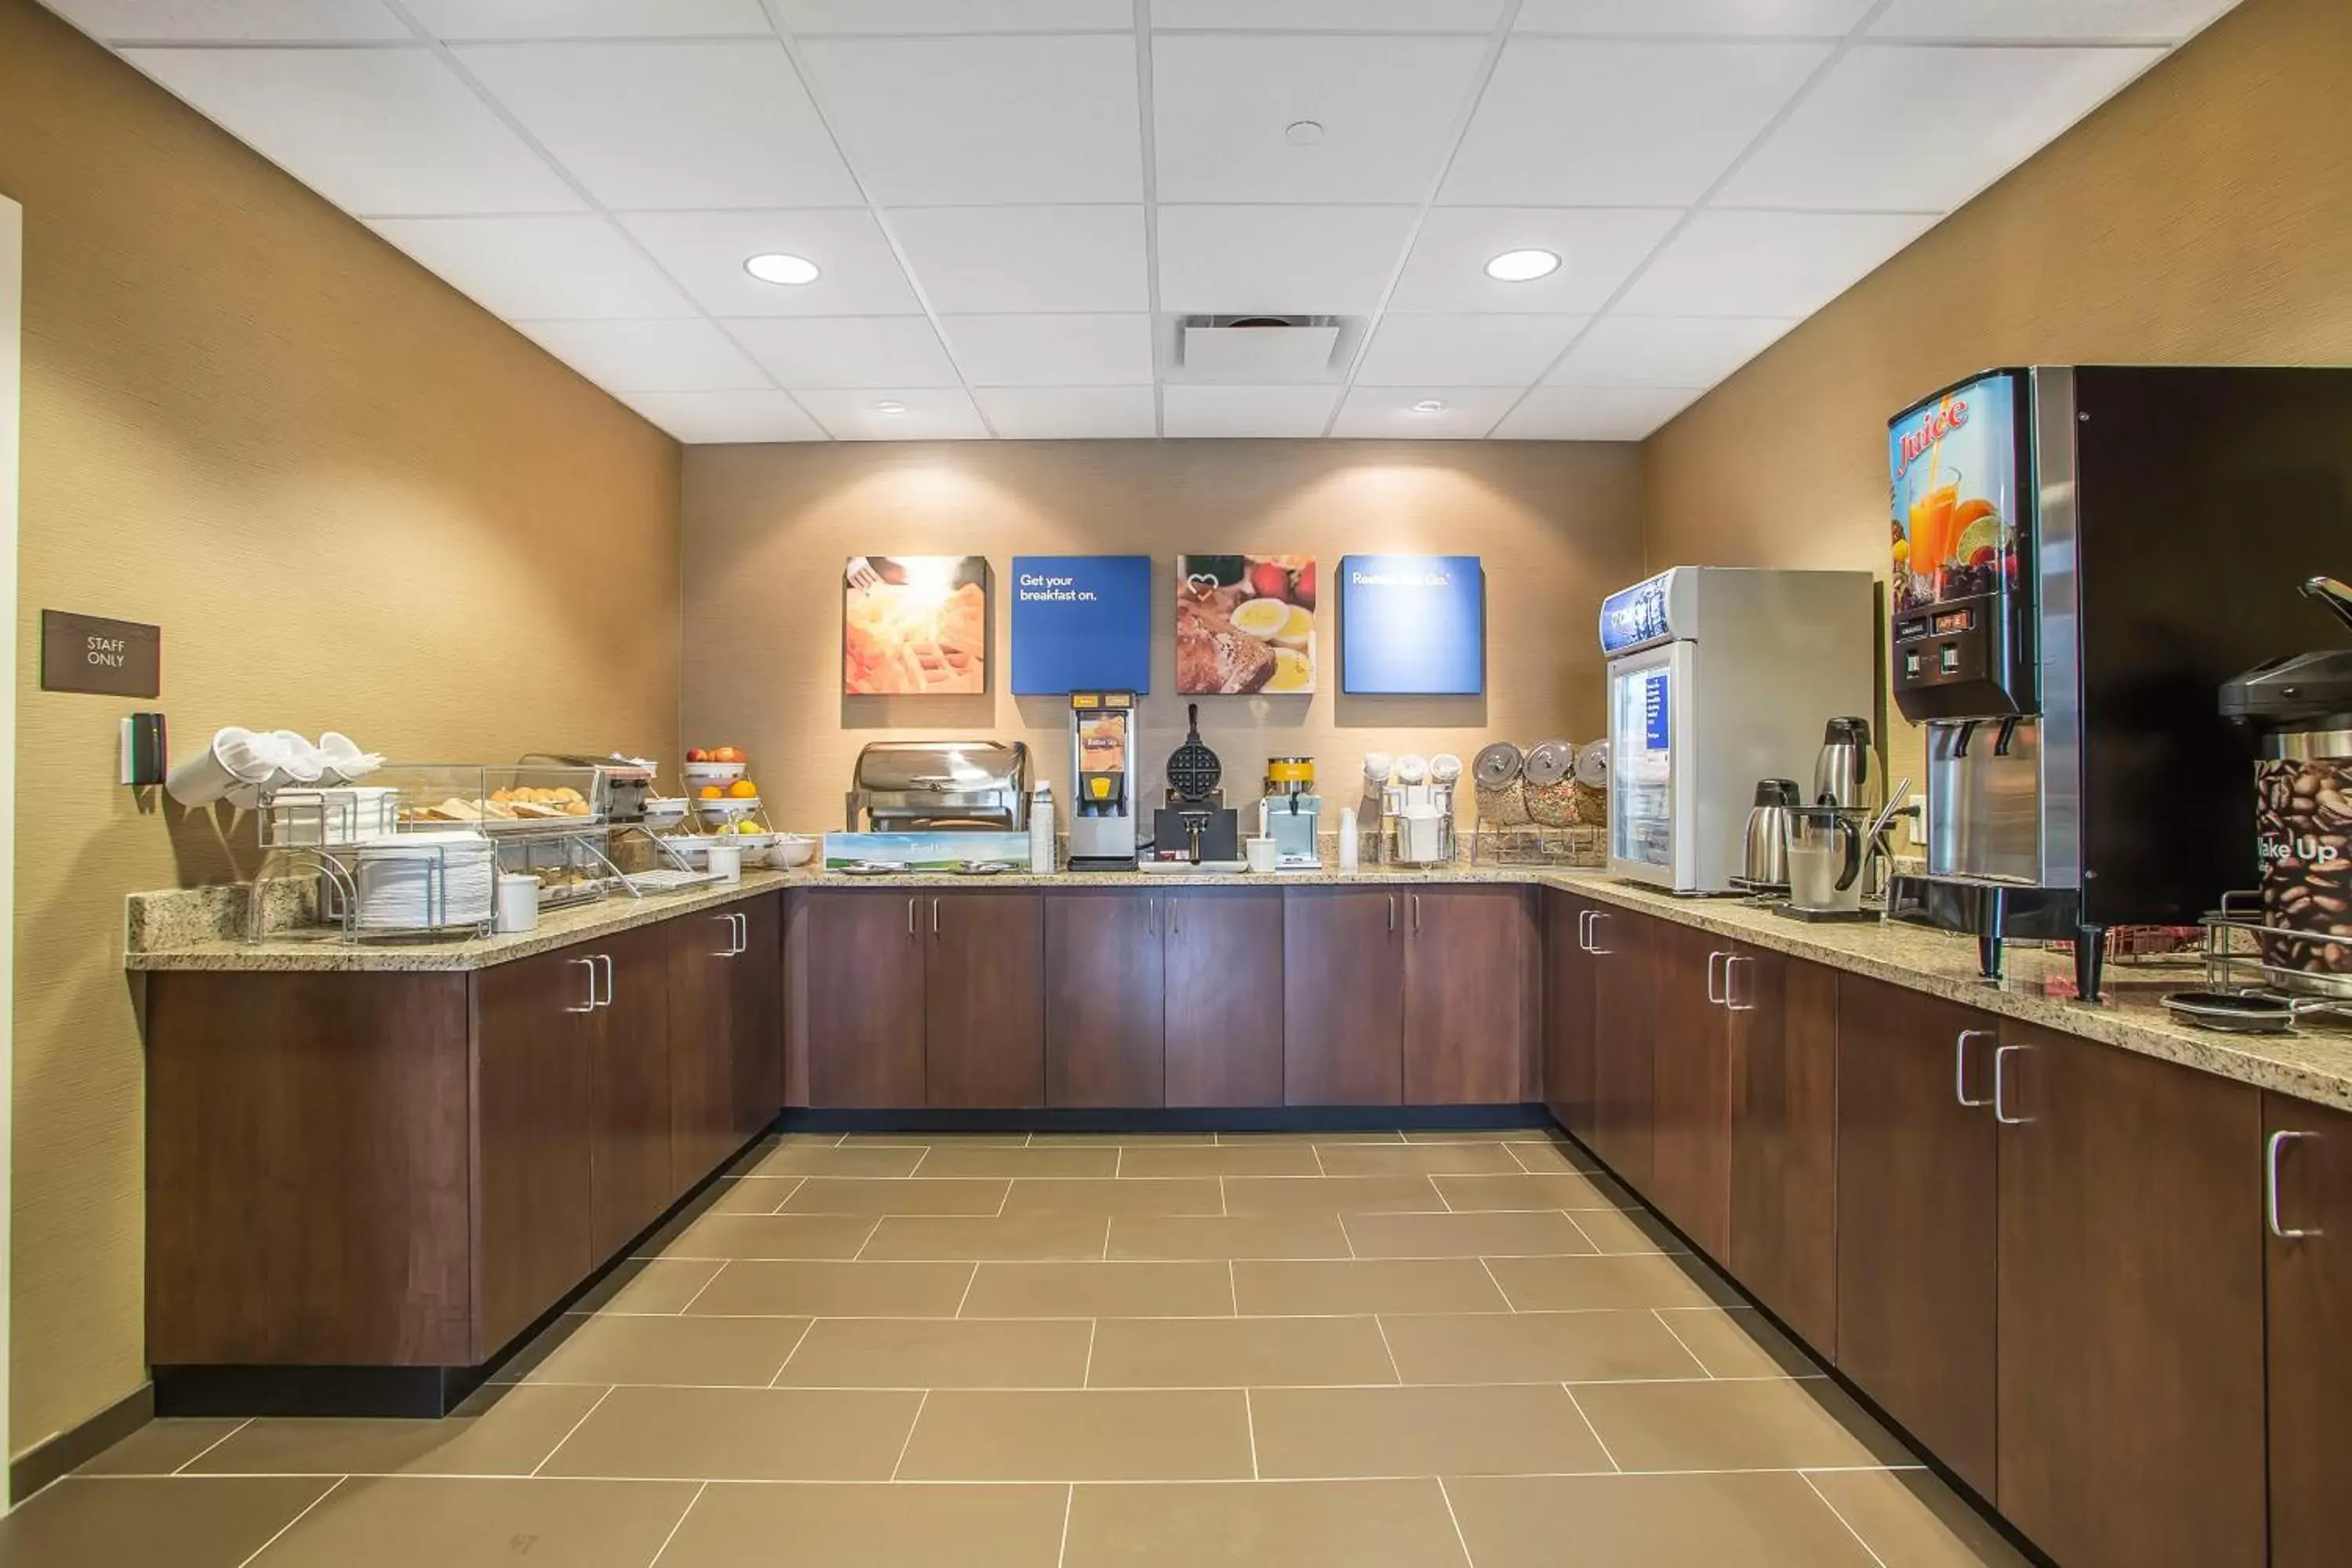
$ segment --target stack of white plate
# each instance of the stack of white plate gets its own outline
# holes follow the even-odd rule
[[[490,839],[482,834],[462,830],[405,833],[362,845],[355,858],[356,906],[352,917],[358,929],[379,931],[418,930],[485,923],[491,919],[495,889],[496,852]]]

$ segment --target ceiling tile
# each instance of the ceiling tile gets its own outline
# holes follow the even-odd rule
[[[405,0],[407,11],[426,29],[444,40],[587,38],[738,36],[769,37],[772,31],[759,0]]]
[[[802,48],[826,115],[873,198],[882,205],[1139,201],[1142,194],[1134,43],[1130,35],[859,40],[811,39]]]
[[[800,400],[833,436],[840,439],[878,440],[985,439],[989,433],[970,396],[960,388],[898,388],[814,391],[800,394]],[[886,401],[898,405],[898,411],[887,411],[876,405]]]
[[[1916,237],[1937,220],[1930,216],[1908,215],[1705,211],[1669,243],[1620,300],[1620,309],[1634,314],[1801,317],[1811,314]]]
[[[1685,387],[1714,385],[1799,323],[1792,319],[1722,317],[1654,317],[1613,314],[1593,323],[1545,380],[1546,385],[1614,387]]]
[[[932,308],[944,312],[1142,310],[1149,305],[1147,258],[1141,206],[898,207],[887,220]]]
[[[1359,386],[1524,387],[1541,375],[1590,318],[1571,315],[1444,314],[1401,314],[1392,310],[1383,316],[1353,380]]]
[[[1156,28],[1312,30],[1390,33],[1447,31],[1487,32],[1498,23],[1505,0],[1152,0],[1151,21]]]
[[[614,210],[859,205],[863,198],[778,41],[762,42],[598,43],[467,47],[456,51],[459,59],[598,201]]]
[[[580,318],[659,318],[689,315],[692,306],[672,283],[604,218],[585,216],[499,217],[382,218],[369,222],[375,232],[488,310],[509,321]]]
[[[553,321],[521,323],[518,329],[591,381],[616,394],[646,392],[772,390],[772,382],[723,331],[705,319],[655,321]]]
[[[1516,23],[1517,30],[1579,35],[1704,35],[1754,37],[1835,37],[1847,33],[1871,8],[1874,0],[1674,0],[1668,5],[1656,0],[1524,0]],[[2051,0],[2027,0],[2034,4],[2049,4]]]
[[[863,208],[625,215],[620,220],[702,307],[720,317],[919,314],[922,309],[877,222]],[[818,265],[821,276],[807,285],[776,285],[754,279],[742,268],[748,257],[773,253],[799,256]]]
[[[1160,289],[1162,309],[1178,312],[1360,314],[1374,310],[1403,248],[1415,212],[1405,206],[1167,206],[1159,213]]]
[[[1392,438],[1482,438],[1522,395],[1522,387],[1374,387],[1360,385],[1349,392],[1331,431],[1334,437]],[[1420,402],[1444,405],[1435,410],[1415,409]]]
[[[1339,389],[1328,386],[1215,386],[1169,384],[1162,389],[1164,434],[1171,437],[1314,437],[1321,435],[1338,400]]]
[[[1429,194],[1486,47],[1484,37],[1179,36],[1158,38],[1153,47],[1155,151],[1158,196],[1163,202],[1421,203]],[[1303,120],[1320,124],[1323,140],[1310,147],[1291,144],[1285,127]]]
[[[1447,205],[1685,205],[1698,198],[1832,52],[1825,43],[1673,43],[1515,37],[1505,48],[1440,195]]]
[[[956,384],[960,378],[929,321],[918,316],[769,319],[731,321],[729,329],[776,379],[790,390],[886,388],[894,385],[933,387]]]
[[[975,388],[972,395],[1000,437],[1010,439],[1091,438],[1151,438],[1158,433],[1155,397],[1150,386]]]
[[[414,35],[381,0],[42,0],[46,5],[93,37],[114,44],[140,41],[345,41],[406,40]]]
[[[1428,212],[1391,303],[1390,310],[1589,313],[1601,309],[1678,220],[1683,209],[1614,208],[1436,207]],[[1562,257],[1562,266],[1545,278],[1525,282],[1500,282],[1485,275],[1486,263],[1505,251],[1523,248],[1546,248]]]
[[[1622,388],[1619,389],[1539,387],[1528,392],[1520,405],[1496,426],[1491,435],[1497,439],[1580,440],[1630,441],[1643,439],[1702,395],[1700,389]]]
[[[1137,314],[1009,314],[942,317],[940,324],[968,384],[976,386],[1081,386],[1150,385],[1154,377],[1150,315]]]
[[[585,204],[455,75],[422,47],[415,48],[130,49],[122,57],[329,200],[358,216],[584,211]]]
[[[988,0],[982,5],[971,0],[772,0],[779,25],[796,33],[900,34],[1130,30],[1134,22],[1130,0]]]
[[[2176,42],[2189,37],[2231,8],[2237,0],[1893,0],[1868,30],[1873,37],[1903,38],[1984,39],[2099,39],[2120,42]]]
[[[679,441],[691,444],[824,440],[826,434],[789,395],[774,391],[758,392],[682,392],[631,394],[621,400]]]

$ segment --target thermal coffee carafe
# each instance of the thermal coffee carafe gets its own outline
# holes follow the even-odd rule
[[[1831,719],[1825,727],[1822,746],[1816,759],[1811,805],[1834,806],[1851,810],[1868,810],[1872,805],[1873,783],[1870,771],[1870,725],[1866,718],[1849,716]]]
[[[1790,882],[1787,848],[1788,816],[1800,804],[1796,781],[1786,779],[1767,779],[1759,781],[1745,832],[1743,875],[1736,881],[1752,895],[1786,891]]]

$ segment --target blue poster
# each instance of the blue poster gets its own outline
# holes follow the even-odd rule
[[[1072,689],[1149,690],[1150,658],[1150,558],[1147,556],[1017,556],[1013,559],[1012,689],[1015,695],[1065,695]]]
[[[1340,560],[1341,691],[1350,694],[1472,695],[1483,691],[1484,658],[1483,577],[1478,556],[1350,555]]]

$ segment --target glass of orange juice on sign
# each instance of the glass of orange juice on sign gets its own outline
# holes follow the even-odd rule
[[[1916,575],[1932,582],[1938,569],[1948,563],[1957,540],[1953,521],[1958,505],[1961,475],[1952,468],[1922,463],[1913,469],[1908,517],[1909,570]]]

